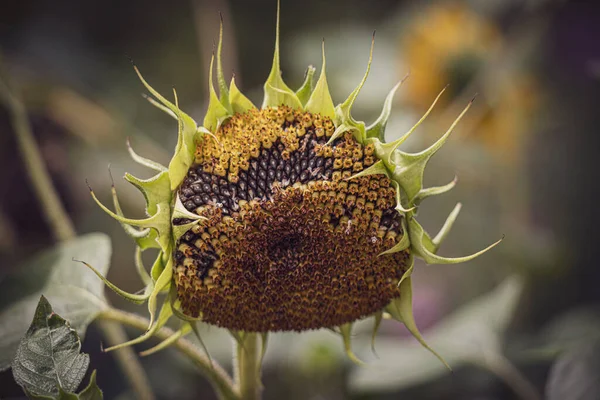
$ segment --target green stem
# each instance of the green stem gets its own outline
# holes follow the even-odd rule
[[[512,389],[518,397],[524,400],[541,400],[541,397],[534,385],[503,355],[494,351],[490,351],[484,353],[484,361],[479,364],[493,373],[498,377],[504,381],[504,383]]]
[[[261,381],[261,369],[260,362],[261,352],[258,335],[255,333],[246,333],[241,335],[241,341],[236,342],[236,346],[237,362],[235,366],[241,400],[257,400],[261,399],[262,386]]]
[[[234,388],[233,382],[225,370],[213,360],[211,360],[189,341],[180,337],[173,345],[178,350],[195,364],[214,387],[215,391],[219,394],[219,398],[223,400],[240,400],[240,396]],[[149,324],[148,320],[140,316],[116,309],[110,308],[101,312],[96,319],[103,320],[114,321],[129,326],[133,327],[142,331],[146,331]],[[168,327],[163,327],[156,332],[154,336],[163,341],[176,333]]]
[[[0,96],[6,103],[21,155],[34,190],[43,210],[43,214],[55,237],[60,241],[67,240],[75,236],[75,231],[72,223],[62,204],[58,195],[52,184],[52,179],[43,162],[43,158],[34,138],[25,108],[16,94],[10,91],[7,84],[0,80]]]
[[[65,209],[56,190],[53,186],[51,177],[46,167],[32,132],[26,110],[21,100],[15,91],[11,91],[8,83],[0,78],[0,100],[5,103],[8,109],[20,152],[32,185],[42,209],[44,215],[57,241],[65,241],[73,238],[77,235],[74,226]],[[151,400],[155,398],[149,390],[149,381],[136,355],[131,348],[127,348],[115,357],[138,399]],[[116,340],[121,343],[127,340],[126,334],[121,326],[100,324],[100,328],[103,334],[111,344]]]

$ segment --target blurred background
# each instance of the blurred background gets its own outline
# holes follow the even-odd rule
[[[426,175],[427,186],[445,184],[458,175],[458,185],[451,193],[425,201],[418,214],[425,228],[435,233],[458,201],[463,203],[461,215],[439,253],[455,257],[479,250],[506,234],[501,246],[470,263],[453,266],[416,266],[414,298],[415,317],[425,337],[454,367],[450,374],[430,353],[419,347],[402,326],[384,320],[374,354],[370,347],[371,320],[355,329],[355,351],[370,364],[362,369],[347,362],[339,339],[329,332],[275,335],[267,353],[264,373],[265,399],[534,399],[536,393],[550,399],[600,399],[600,300],[598,176],[600,109],[600,6],[591,1],[526,0],[414,1],[300,1],[282,0],[281,22],[282,71],[291,87],[300,87],[307,65],[321,66],[321,39],[325,38],[329,83],[335,102],[342,102],[361,79],[367,64],[372,32],[377,29],[372,72],[356,103],[355,119],[374,121],[390,88],[409,73],[397,96],[386,134],[389,141],[405,133],[422,115],[442,89],[449,86],[433,112],[403,149],[413,151],[424,149],[440,137],[476,93],[477,99],[446,145],[432,161]],[[227,79],[235,72],[237,85],[258,105],[262,100],[262,85],[270,69],[274,39],[276,1],[272,0],[73,1],[36,2],[27,0],[0,4],[0,63],[23,98],[44,160],[79,233],[102,231],[112,236],[113,256],[109,279],[130,292],[141,288],[133,266],[134,243],[92,202],[84,179],[88,179],[103,202],[110,202],[110,165],[126,216],[142,217],[143,197],[119,177],[127,171],[144,178],[150,175],[129,159],[125,144],[127,137],[139,154],[167,164],[176,142],[176,124],[141,97],[144,90],[131,67],[131,58],[154,88],[167,95],[176,87],[181,108],[201,122],[207,106],[207,81],[210,56],[218,36],[219,12],[224,16],[224,63]],[[0,108],[0,279],[30,255],[52,245],[52,238],[26,175],[5,107]],[[173,350],[142,359],[159,399],[214,399],[210,386]],[[132,397],[110,354],[100,352],[101,337],[92,325],[83,342],[107,399]],[[229,365],[231,340],[227,332],[206,326],[206,341],[212,356]],[[0,374],[0,398],[23,396],[8,371]],[[143,311],[113,296],[113,305]]]

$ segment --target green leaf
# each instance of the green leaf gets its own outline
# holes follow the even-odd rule
[[[94,370],[91,375],[89,383],[87,387],[83,391],[79,393],[78,398],[81,400],[103,400],[103,393],[101,389],[97,386],[96,379],[96,371]]]
[[[81,344],[79,337],[64,319],[54,312],[47,299],[41,296],[30,327],[18,347],[12,366],[13,375],[16,382],[30,394],[45,396],[59,396],[61,391],[68,392],[74,392],[81,382],[87,370],[89,363],[89,355],[80,352]]]
[[[467,362],[484,363],[486,352],[500,352],[501,337],[511,320],[524,285],[521,277],[513,276],[508,278],[491,292],[473,300],[457,310],[424,334],[429,345],[441,354],[451,367],[455,368]],[[349,380],[352,390],[359,392],[370,391],[387,391],[403,389],[430,380],[447,373],[447,368],[435,358],[429,356],[413,338],[402,339],[387,337],[378,338],[379,359],[368,363],[369,368],[354,368]],[[370,338],[359,336],[355,348],[367,348]],[[357,343],[363,339],[364,343]]]
[[[74,262],[73,258],[84,260],[95,266],[105,276],[108,270],[111,253],[110,240],[105,234],[93,233],[82,236],[59,245],[50,250],[44,252],[18,268],[10,275],[0,282],[0,351],[0,371],[9,368],[19,343],[30,323],[30,316],[34,313],[41,294],[51,301],[56,312],[68,320],[80,337],[84,336],[87,326],[99,312],[107,307],[104,295],[104,284],[96,277],[94,273],[81,264]]]

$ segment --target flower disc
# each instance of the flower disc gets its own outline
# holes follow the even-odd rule
[[[362,146],[349,132],[327,144],[335,129],[330,118],[282,106],[277,108],[253,109],[243,114],[235,114],[218,129],[215,136],[205,135],[196,150],[196,160],[179,189],[179,198],[186,209],[208,219],[201,221],[179,239],[175,252],[175,281],[182,310],[185,314],[228,329],[260,332],[286,330],[303,330],[339,326],[380,310],[401,293],[396,285],[408,267],[409,250],[383,255],[379,254],[394,246],[402,236],[401,217],[396,210],[396,190],[385,175],[369,175],[348,179],[377,162],[372,145]],[[186,220],[174,220],[175,225],[190,222]]]

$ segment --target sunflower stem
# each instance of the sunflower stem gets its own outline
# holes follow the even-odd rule
[[[43,214],[55,238],[60,241],[67,240],[75,236],[75,231],[72,223],[62,204],[59,196],[53,186],[51,177],[43,162],[43,158],[34,138],[25,107],[16,92],[10,90],[8,82],[0,79],[0,98],[5,104],[8,110],[18,146],[30,180],[39,202],[43,210]]]
[[[234,387],[233,381],[224,369],[214,360],[211,362],[205,354],[191,342],[182,337],[172,344],[174,347],[196,365],[202,373],[210,382],[221,400],[241,400],[240,396]],[[98,320],[114,321],[138,329],[142,331],[146,331],[149,324],[149,320],[137,315],[113,308],[109,308],[101,312],[97,317]],[[156,332],[154,337],[164,341],[176,333],[168,327],[163,327]]]
[[[261,399],[262,386],[261,381],[261,347],[259,341],[259,335],[255,333],[246,333],[242,335],[242,340],[236,343],[237,362],[234,368],[236,368],[236,374],[241,400],[257,400]]]
[[[493,373],[504,382],[507,386],[511,388],[518,397],[523,400],[541,400],[542,398],[533,384],[518,370],[514,364],[503,355],[501,353],[494,351],[486,351],[484,355],[484,361],[479,364]]]
[[[26,109],[17,92],[10,87],[8,76],[4,74],[0,63],[0,101],[7,107],[20,152],[30,180],[43,212],[45,218],[56,240],[60,242],[74,238],[76,234],[73,223],[65,209],[56,190],[52,184],[52,179],[44,163],[41,153],[33,135]],[[117,361],[137,398],[151,400],[155,398],[151,392],[148,379],[134,351],[128,348],[115,355]],[[120,325],[110,325],[102,323],[98,325],[108,343],[127,341],[126,333]]]

